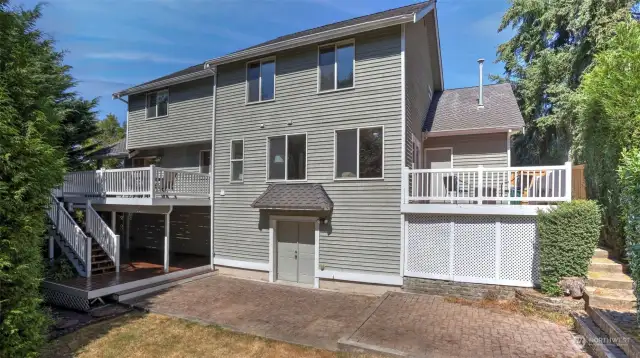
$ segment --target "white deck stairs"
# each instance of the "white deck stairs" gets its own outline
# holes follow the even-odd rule
[[[92,275],[117,271],[119,263],[117,258],[119,241],[119,237],[113,233],[99,215],[87,204],[75,205],[75,209],[85,209],[84,221],[78,220],[73,210],[69,210],[65,203],[52,194],[50,198],[50,206],[48,212],[48,216],[50,220],[47,233],[59,247],[81,277],[88,277]]]

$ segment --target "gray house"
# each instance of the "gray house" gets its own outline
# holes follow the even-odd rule
[[[364,289],[425,285],[434,280],[528,286],[534,285],[536,228],[530,226],[538,208],[568,198],[567,167],[517,168],[510,166],[510,134],[524,125],[510,85],[496,85],[444,90],[435,1],[428,1],[291,34],[202,63],[114,94],[128,105],[126,148],[132,168],[69,174],[60,193],[53,198],[55,208],[71,202],[97,214],[100,223],[80,237],[58,231],[51,241],[88,243],[84,251],[68,250],[88,281],[110,273],[91,276],[92,262],[87,247],[105,251],[121,278],[125,270],[142,278],[132,280],[119,278],[97,291],[89,289],[82,299],[122,292],[153,283],[160,284],[212,270],[274,282],[292,282],[317,288]],[[49,282],[47,288],[60,291],[59,283]],[[52,220],[65,214],[51,212]],[[145,267],[157,270],[141,275]]]

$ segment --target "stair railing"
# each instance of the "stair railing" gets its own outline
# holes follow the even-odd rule
[[[90,278],[91,272],[91,238],[85,234],[68,212],[64,209],[64,204],[58,201],[54,195],[50,194],[50,204],[47,211],[50,218],[55,225],[57,230],[65,241],[67,245],[75,253],[77,257],[84,266],[86,271],[86,276]]]
[[[86,214],[86,224],[87,232],[91,234],[98,244],[100,245],[107,255],[115,264],[116,272],[119,272],[120,268],[120,236],[115,234],[103,220],[97,212],[92,208],[90,200],[87,205]]]

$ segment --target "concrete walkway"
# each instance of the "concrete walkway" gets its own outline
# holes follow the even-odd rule
[[[155,312],[222,326],[239,331],[284,341],[333,350],[341,349],[354,350],[365,348],[398,355],[445,357],[573,357],[583,355],[581,348],[575,342],[572,332],[556,324],[501,312],[446,302],[442,297],[404,293],[388,293],[380,297],[362,296],[251,281],[221,276],[213,276],[175,287],[157,295],[132,302],[138,306]]]

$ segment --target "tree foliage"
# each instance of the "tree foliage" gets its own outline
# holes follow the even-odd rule
[[[505,77],[515,83],[516,93],[526,124],[525,133],[515,137],[513,150],[517,161],[521,164],[557,163],[565,161],[572,143],[573,125],[577,116],[573,103],[573,96],[580,83],[583,72],[590,66],[594,56],[612,35],[616,24],[628,18],[635,0],[511,0],[510,7],[503,16],[499,31],[509,28],[515,29],[515,36],[498,47],[497,60],[505,63]]]
[[[576,157],[586,163],[585,172],[590,196],[600,201],[605,210],[605,239],[607,244],[621,253],[624,246],[621,233],[623,224],[619,221],[620,211],[620,194],[629,183],[621,182],[617,174],[623,151],[640,147],[640,24],[629,17],[627,21],[617,25],[614,36],[604,43],[604,50],[595,56],[594,64],[585,75],[573,101],[577,114],[574,149]]]
[[[52,39],[45,38],[36,28],[36,22],[40,15],[40,6],[30,10],[12,7],[7,0],[0,0],[0,287],[0,357],[20,357],[35,356],[44,340],[47,318],[41,309],[40,285],[43,274],[41,255],[45,226],[45,211],[51,189],[62,182],[66,164],[66,154],[72,163],[74,154],[69,151],[85,133],[70,133],[77,123],[85,123],[84,129],[89,127],[93,102],[80,100],[70,90],[74,84],[68,67],[63,65],[63,54],[54,50]]]
[[[97,122],[97,134],[88,140],[85,146],[89,152],[94,151],[115,143],[125,138],[126,132],[126,125],[121,125],[117,117],[110,112],[104,119]],[[117,168],[121,163],[121,159],[111,158],[113,159],[104,159],[100,166],[108,169]],[[90,161],[93,165],[93,160]]]

